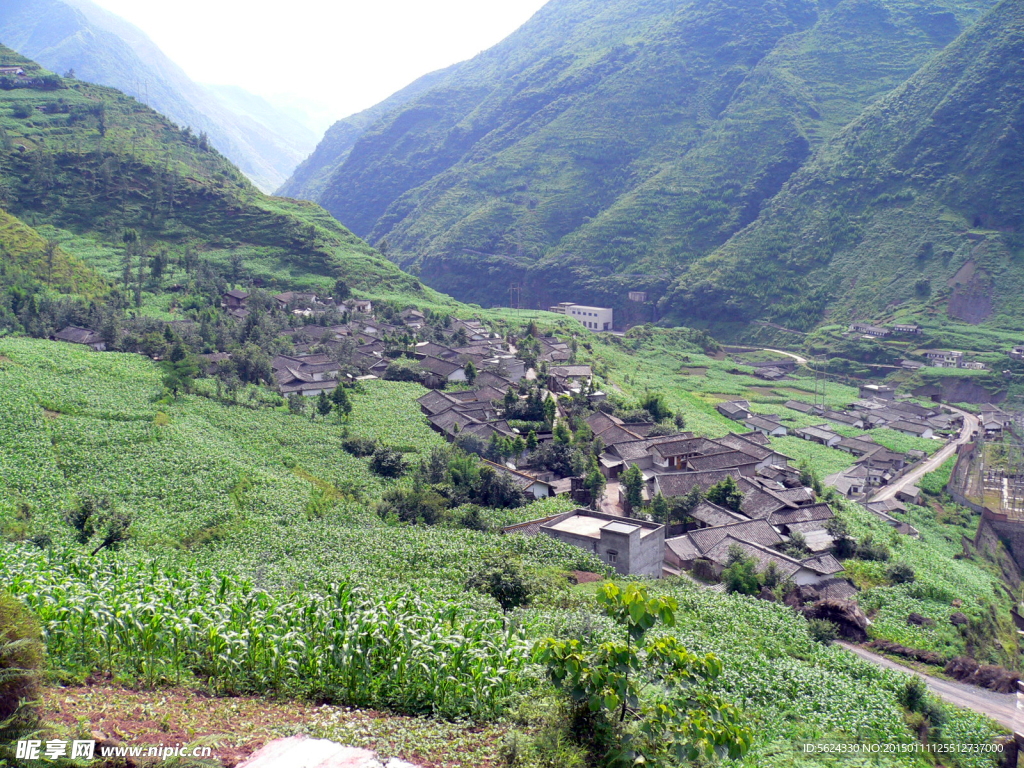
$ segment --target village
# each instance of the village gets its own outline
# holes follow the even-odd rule
[[[322,298],[311,291],[274,294],[272,308],[293,322],[278,333],[289,351],[272,356],[270,383],[297,411],[308,398],[324,399],[338,388],[373,379],[419,382],[426,391],[418,400],[422,415],[433,429],[533,500],[565,495],[576,505],[572,510],[503,528],[503,535],[546,535],[591,551],[620,574],[650,577],[686,577],[712,587],[739,557],[751,561],[757,573],[768,573],[825,597],[848,598],[855,592],[835,551],[845,537],[825,494],[859,501],[902,534],[917,535],[901,517],[908,503],[920,503],[918,488],[907,483],[882,501],[874,497],[928,457],[925,451],[897,452],[875,442],[869,433],[850,438],[835,430],[886,428],[916,438],[950,441],[966,427],[963,415],[948,407],[924,405],[897,397],[893,387],[863,384],[857,400],[841,411],[795,399],[784,407],[822,421],[814,426],[787,428],[778,414],[755,413],[746,399],[719,402],[717,411],[736,423],[736,430],[716,439],[699,436],[649,410],[621,413],[598,386],[590,365],[576,363],[577,340],[544,335],[534,327],[520,337],[504,337],[478,319],[438,318],[416,308],[380,310],[370,300]],[[807,469],[772,447],[771,439],[790,435],[857,456],[851,469],[811,482]],[[552,308],[598,332],[612,327],[611,310],[565,302]],[[221,295],[222,312],[240,324],[250,321],[250,293],[232,288]],[[72,326],[51,337],[102,351],[107,347],[96,330]],[[216,376],[232,369],[232,354],[217,352],[196,355],[205,376]],[[1010,416],[989,405],[979,424],[990,437],[1009,425]],[[795,362],[755,364],[761,379],[787,375]],[[588,448],[572,459],[571,442]]]

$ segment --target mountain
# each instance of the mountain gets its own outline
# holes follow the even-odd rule
[[[425,75],[379,104],[336,122],[329,127],[313,153],[297,167],[290,178],[277,191],[278,195],[311,199],[317,198],[330,180],[334,171],[343,164],[358,139],[380,119],[394,110],[402,107],[440,82],[452,68]]]
[[[1024,5],[1006,0],[897,90],[868,109],[829,142],[792,177],[782,192],[765,207],[757,221],[677,279],[667,300],[684,318],[719,307],[718,317],[736,319],[761,317],[805,327],[819,320],[830,306],[839,319],[873,318],[894,311],[944,316],[975,324],[987,321],[1020,329],[1024,288],[1024,172],[1019,159],[1024,156]]]
[[[213,144],[265,191],[277,187],[315,146],[317,136],[308,128],[295,125],[295,121],[277,113],[268,103],[253,109],[252,97],[228,96],[222,91],[212,92],[194,82],[139,29],[87,0],[32,0],[26,3],[0,2],[0,41],[60,74],[72,69],[79,78],[118,89],[150,105],[183,127],[189,126],[197,133],[206,132]]]
[[[485,304],[504,304],[510,281],[523,285],[523,302],[535,307],[569,299],[627,308],[631,289],[661,297],[684,271],[748,226],[798,169],[861,112],[910,77],[995,4],[990,0],[778,0],[552,0],[518,31],[493,48],[444,72],[423,94],[388,107],[354,140],[339,141],[333,152],[326,141],[282,190],[317,201],[371,243],[386,240],[391,259],[418,270],[426,282],[459,298]]]
[[[112,89],[56,75],[0,45],[0,66],[20,66],[24,76],[0,78],[0,250],[3,254],[0,288],[37,291],[42,283],[53,290],[92,299],[136,278],[123,272],[126,229],[138,232],[141,252],[159,257],[164,272],[175,271],[177,285],[160,280],[158,270],[136,299],[137,309],[170,319],[178,315],[201,263],[207,284],[244,283],[278,290],[319,288],[328,292],[341,277],[352,289],[431,300],[437,298],[312,203],[267,197],[203,137],[182,128],[133,98]],[[4,321],[4,300],[14,294],[0,292],[0,321]],[[192,265],[191,279],[179,266]],[[50,260],[48,243],[56,244]]]

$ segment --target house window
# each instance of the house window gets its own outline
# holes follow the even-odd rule
[[[617,551],[609,550],[607,554],[609,564],[616,564],[618,555]]]

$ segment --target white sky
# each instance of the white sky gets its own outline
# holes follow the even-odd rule
[[[311,100],[331,109],[336,120],[377,103],[423,74],[474,56],[510,34],[545,4],[543,0],[277,0],[94,0],[98,4],[139,27],[197,82],[236,85],[267,98],[287,94]]]

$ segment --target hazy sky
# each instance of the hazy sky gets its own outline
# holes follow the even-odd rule
[[[98,4],[142,29],[197,82],[237,85],[266,97],[287,93],[314,100],[333,110],[335,120],[377,103],[421,75],[471,57],[507,36],[543,6],[546,0],[286,0],[271,3],[265,0],[94,0]]]

